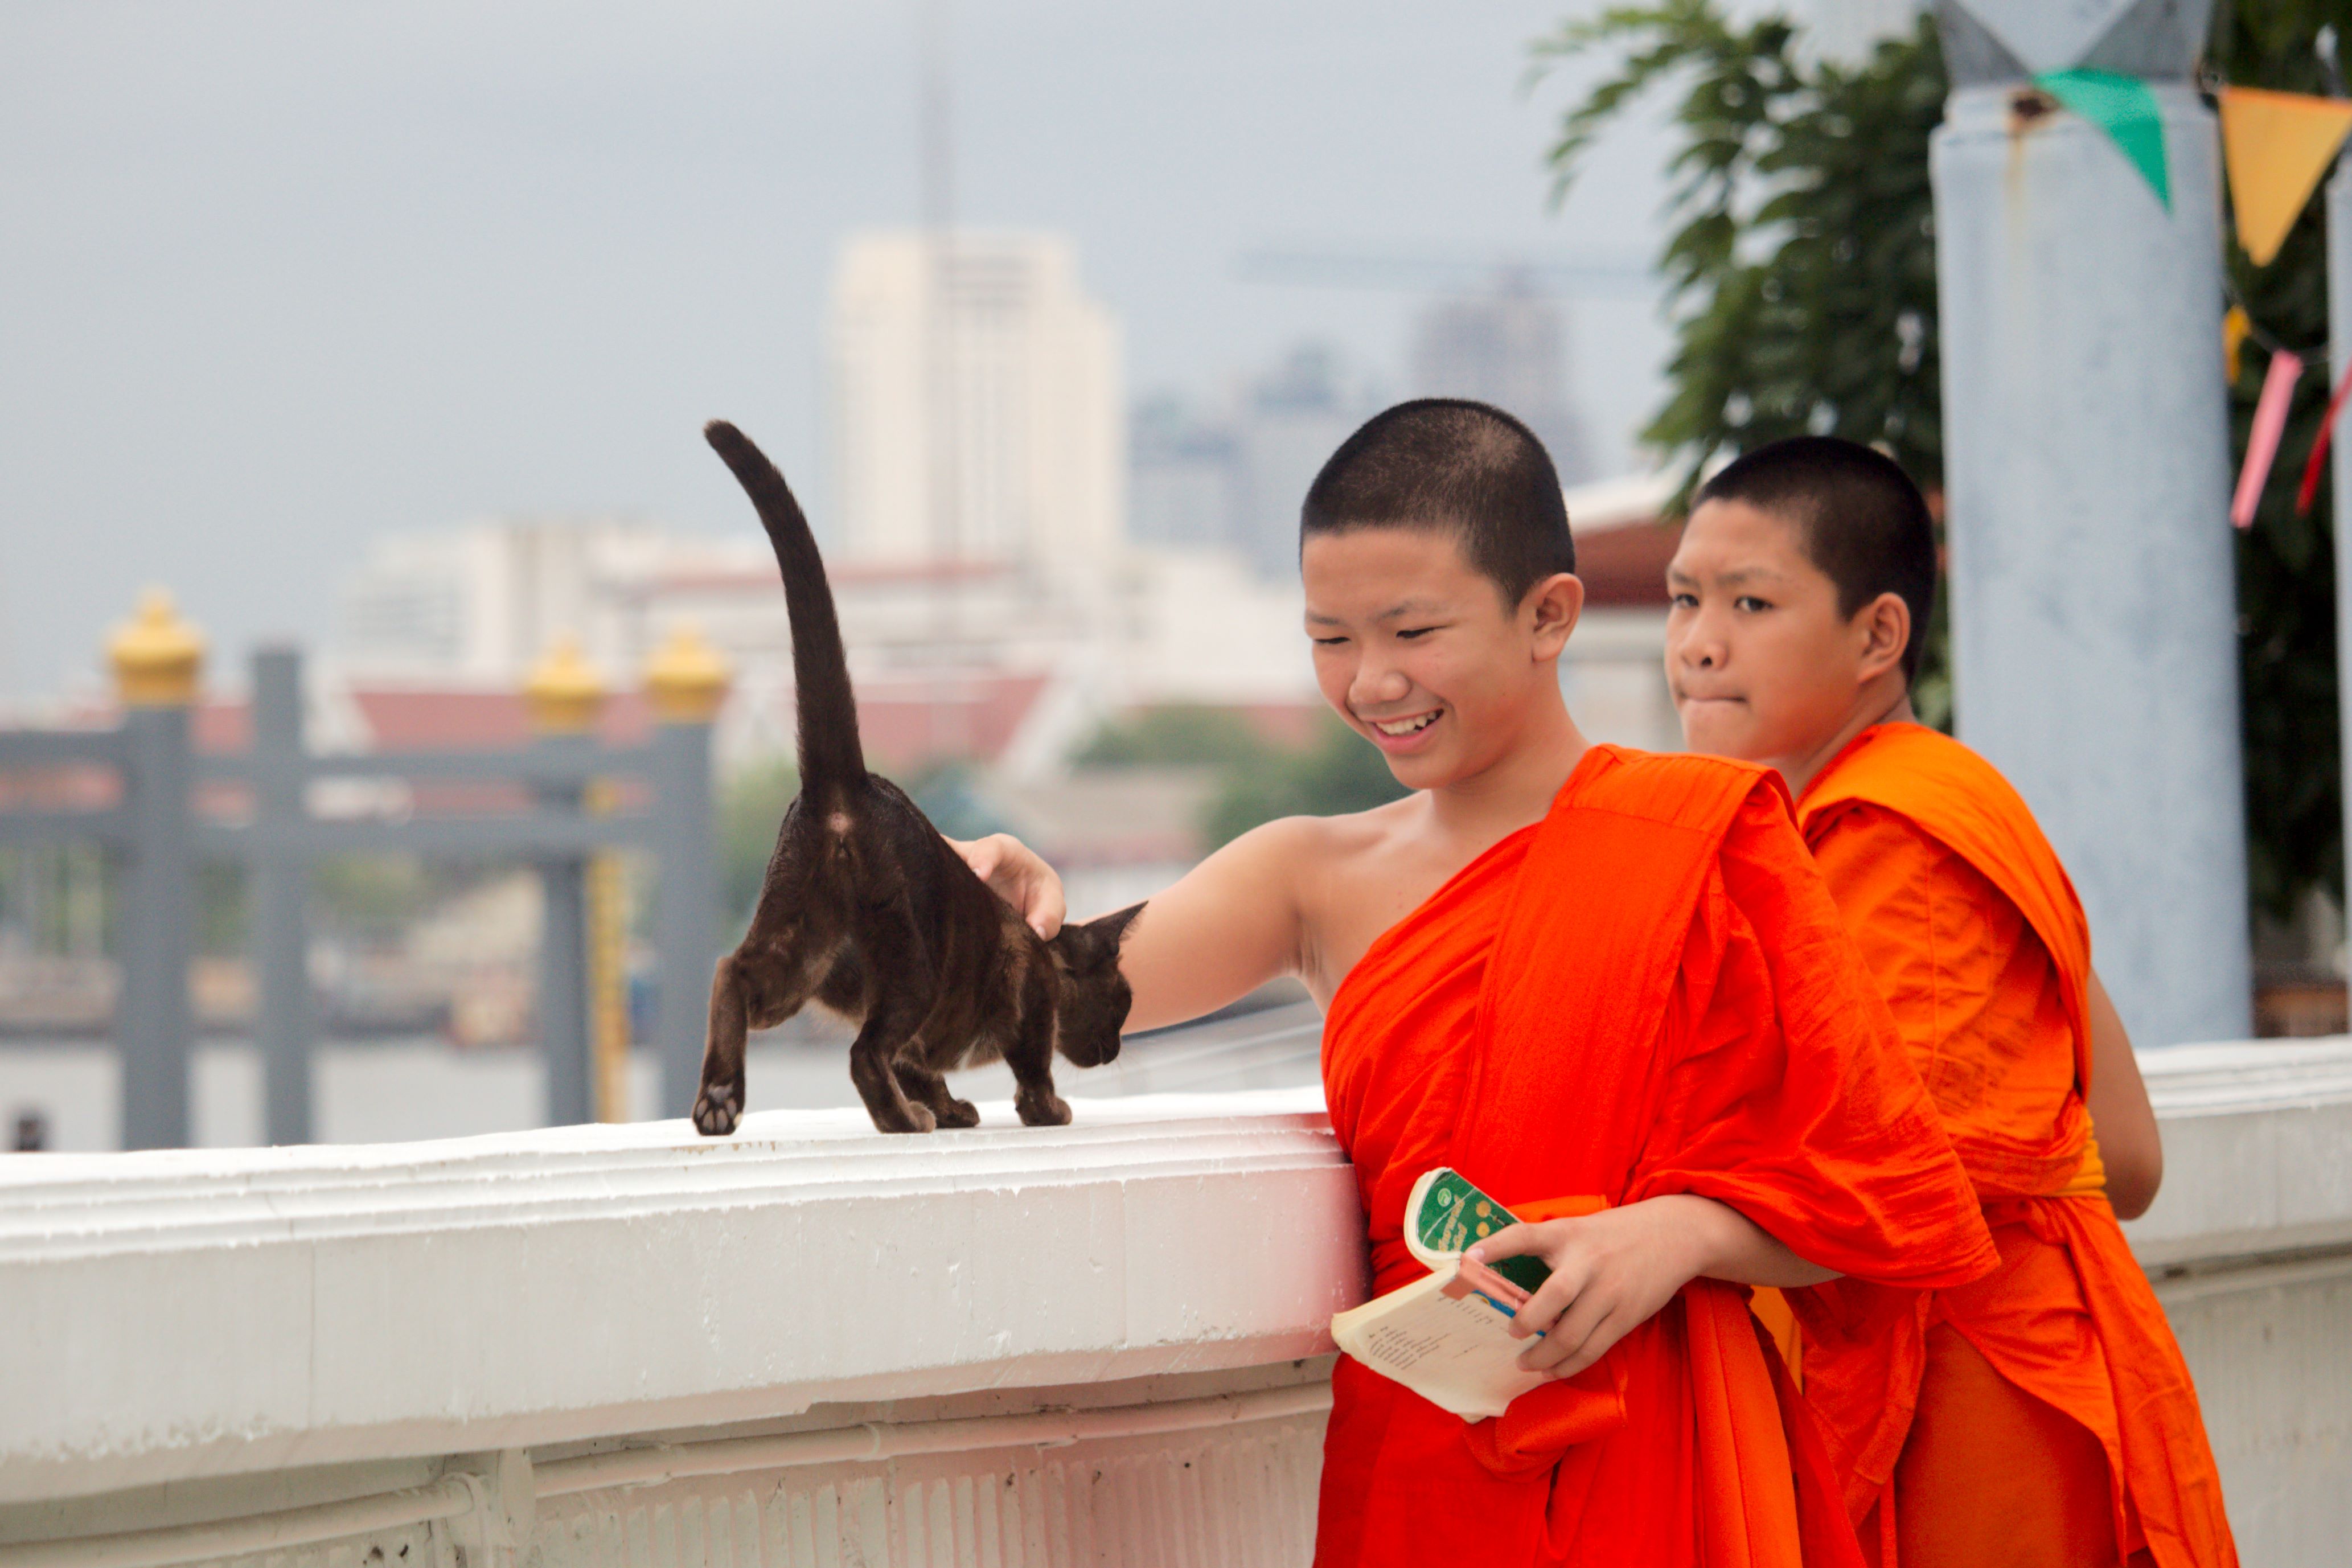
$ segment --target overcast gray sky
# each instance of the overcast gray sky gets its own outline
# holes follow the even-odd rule
[[[914,0],[818,5],[738,0],[9,0],[0,6],[0,697],[39,696],[95,668],[99,641],[147,581],[171,584],[214,638],[215,679],[234,684],[257,637],[328,633],[336,590],[373,536],[499,511],[630,510],[697,530],[748,528],[739,496],[696,435],[707,416],[734,417],[811,481],[819,441],[818,334],[832,258],[845,232],[916,216]],[[1234,263],[1256,245],[1537,257],[1653,254],[1664,190],[1654,127],[1616,136],[1562,212],[1548,212],[1540,152],[1568,84],[1520,92],[1528,40],[1588,1],[1451,0],[954,0],[956,206],[968,222],[1071,233],[1088,284],[1124,321],[1130,394],[1169,387],[1208,401],[1307,336],[1395,377],[1409,300],[1246,282]],[[1654,400],[1665,338],[1649,298],[1588,299],[1572,310],[1579,394],[1608,459],[1627,460],[1626,437]]]

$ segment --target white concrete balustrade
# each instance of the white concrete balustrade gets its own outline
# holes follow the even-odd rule
[[[913,1140],[876,1136],[857,1111],[763,1112],[733,1140],[697,1141],[677,1123],[570,1129],[406,1145],[0,1159],[0,1568],[152,1568],[206,1561],[284,1568],[781,1568],[784,1564],[1305,1563],[1310,1549],[1332,1311],[1360,1300],[1365,1279],[1353,1184],[1311,1089],[1081,1100],[1070,1129],[1023,1130],[997,1105],[982,1129]],[[2352,1041],[2180,1047],[2145,1058],[2168,1136],[2165,1195],[2134,1232],[2197,1373],[2246,1562],[2328,1563],[2352,1521]]]

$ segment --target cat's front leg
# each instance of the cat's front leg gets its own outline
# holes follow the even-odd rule
[[[1072,1120],[1069,1107],[1054,1090],[1052,1070],[1055,1028],[1054,993],[1042,973],[1036,973],[1024,987],[1023,1016],[1016,1037],[1004,1047],[1003,1059],[1016,1079],[1015,1109],[1024,1125],[1066,1125]]]
[[[1015,1107],[1024,1125],[1066,1125],[1073,1119],[1070,1108],[1053,1089],[1049,1082],[1040,1086],[1023,1085],[1016,1090]]]

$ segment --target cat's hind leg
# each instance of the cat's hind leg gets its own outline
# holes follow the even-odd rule
[[[870,908],[856,939],[866,980],[867,996],[863,1023],[850,1050],[851,1077],[877,1130],[886,1132],[929,1132],[937,1124],[933,1110],[908,1099],[893,1067],[908,1048],[936,1003],[938,982],[929,952],[904,899]]]
[[[972,1102],[954,1097],[942,1076],[927,1068],[902,1058],[892,1064],[892,1069],[906,1095],[930,1110],[939,1128],[967,1128],[978,1125],[982,1117]]]
[[[911,1100],[901,1087],[893,1060],[912,1036],[928,1008],[924,1002],[887,991],[876,998],[850,1049],[851,1077],[877,1130],[886,1132],[931,1132],[938,1120],[929,1107]]]
[[[691,1117],[699,1132],[719,1136],[735,1131],[746,1105],[745,1047],[749,1030],[772,1028],[798,1012],[817,990],[831,959],[807,955],[808,932],[796,929],[779,943],[742,947],[720,960],[715,971],[699,1089]]]
[[[746,1099],[744,1059],[750,1012],[749,982],[739,955],[731,953],[719,960],[714,976],[699,1088],[690,1118],[703,1135],[717,1136],[731,1133],[739,1124]]]

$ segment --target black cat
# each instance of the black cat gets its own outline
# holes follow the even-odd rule
[[[800,793],[785,813],[748,934],[716,967],[695,1124],[706,1135],[730,1133],[743,1113],[747,1029],[774,1027],[813,999],[860,1026],[850,1052],[851,1076],[877,1129],[906,1133],[976,1124],[976,1108],[949,1093],[942,1072],[1002,1058],[1017,1079],[1016,1108],[1025,1124],[1065,1124],[1071,1113],[1051,1083],[1055,1050],[1083,1068],[1115,1058],[1131,995],[1118,967],[1120,940],[1140,904],[1044,940],[973,874],[901,789],[866,771],[834,601],[816,544],[803,512],[777,468],[732,425],[713,421],[704,433],[751,498],[778,558],[791,625],[798,706]]]

